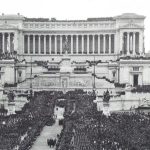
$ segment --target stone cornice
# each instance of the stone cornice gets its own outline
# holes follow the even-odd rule
[[[9,65],[14,65],[15,63],[15,61],[13,60],[0,60],[0,66]]]
[[[67,29],[67,30],[71,29],[75,30],[76,28],[76,30],[81,29],[81,30],[92,29],[114,29],[116,27],[116,23],[111,21],[107,21],[105,22],[77,22],[78,23],[72,22],[41,22],[43,23],[28,22],[24,23],[23,26],[24,29],[33,30],[53,30],[57,29],[58,31],[58,29],[63,30]]]
[[[121,29],[144,29],[144,26],[141,26],[134,23],[129,23],[125,25],[118,27]]]
[[[17,27],[12,25],[6,24],[1,24],[0,26],[0,30],[17,30],[19,28]]]
[[[125,64],[130,65],[128,64],[133,65],[131,64],[137,65],[141,65],[148,64],[149,65],[150,64],[150,60],[120,60],[119,62],[120,66],[121,64]]]
[[[25,20],[25,19],[22,15],[18,14],[19,15],[15,15],[11,14],[13,15],[7,15],[4,14],[0,15],[0,20]]]
[[[109,29],[111,30],[69,30],[71,31],[67,30],[54,30],[56,31],[52,30],[54,31],[50,30],[45,31],[43,30],[39,31],[35,31],[31,30],[32,31],[27,30],[23,30],[24,34],[40,34],[38,35],[43,34],[47,34],[45,35],[51,34],[58,35],[56,34],[65,35],[79,35],[83,34],[88,35],[86,34],[91,35],[106,34],[111,34],[109,33],[115,34],[116,32],[115,28],[114,30]]]

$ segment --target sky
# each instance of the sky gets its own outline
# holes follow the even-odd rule
[[[15,14],[19,13],[24,16],[30,18],[34,17],[39,18],[37,17],[50,18],[63,19],[77,19],[75,20],[86,19],[92,17],[111,17],[115,16],[120,15],[123,13],[137,13],[137,14],[146,16],[145,23],[145,49],[147,53],[150,49],[150,0],[0,0],[0,15],[1,13],[8,14]]]

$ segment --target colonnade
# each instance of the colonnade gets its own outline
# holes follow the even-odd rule
[[[14,51],[14,33],[8,32],[4,32],[0,33],[0,49],[1,53],[6,53],[6,51],[9,53]]]
[[[66,42],[66,38],[67,39],[68,49],[68,54],[105,54],[105,53],[109,54],[114,53],[115,45],[115,34],[107,34],[79,35],[58,35],[36,34],[27,34],[23,36],[24,46],[24,53],[27,54],[61,54],[65,53],[64,46]]]
[[[143,36],[142,32],[123,32],[120,39],[121,40],[120,42],[120,46],[123,54],[141,54],[143,51]]]

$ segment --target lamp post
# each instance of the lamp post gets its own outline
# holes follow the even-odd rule
[[[93,73],[93,94],[95,94],[96,87],[95,84],[95,55],[94,57],[94,61],[93,66],[94,64]]]

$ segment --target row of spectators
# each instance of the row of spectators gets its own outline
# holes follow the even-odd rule
[[[0,149],[3,150],[11,150],[16,149],[23,150],[27,150],[31,148],[34,142],[47,122],[51,122],[54,123],[53,116],[54,108],[55,104],[55,100],[57,96],[57,94],[53,92],[37,92],[34,97],[30,100],[30,102],[25,105],[22,111],[18,114],[7,116],[1,116],[0,119]]]
[[[65,116],[64,122],[64,126],[61,134],[60,135],[56,150],[113,150],[126,150],[124,149],[131,150],[150,150],[150,115],[143,114],[132,112],[124,112],[112,113],[110,117],[107,117],[102,114],[102,112],[97,112],[95,104],[93,102],[94,98],[92,94],[91,95],[84,92],[79,94],[72,92],[72,95],[68,95],[67,103],[64,116]],[[75,110],[76,111],[72,111],[74,108],[73,106],[75,102]],[[70,96],[73,99],[74,96],[74,101],[70,99],[69,100]]]

